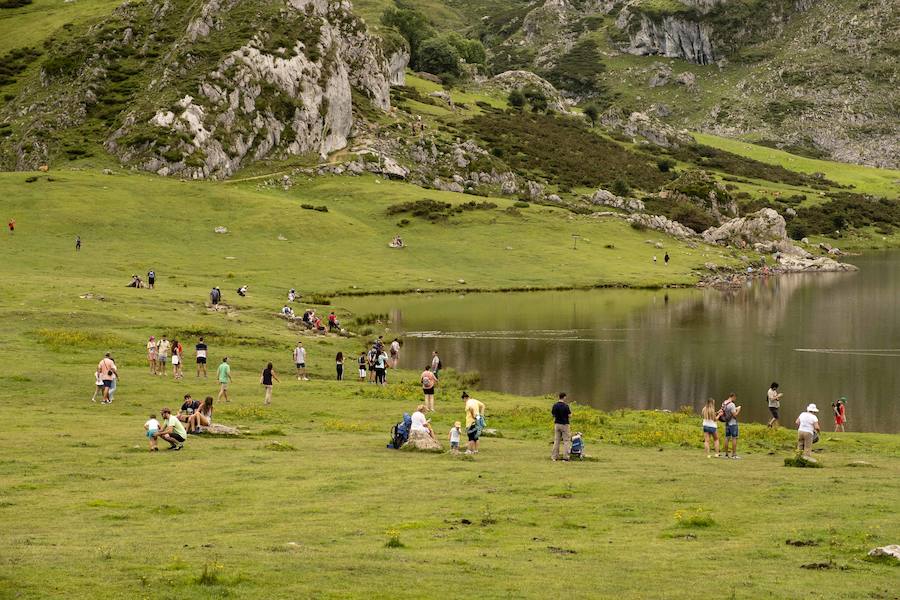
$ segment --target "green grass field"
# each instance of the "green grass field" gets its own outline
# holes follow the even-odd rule
[[[896,594],[897,566],[864,560],[868,548],[896,542],[900,444],[896,435],[825,434],[818,454],[824,469],[786,469],[794,433],[751,424],[742,428],[742,461],[705,458],[697,416],[628,411],[604,414],[576,405],[573,426],[587,434],[589,462],[566,464],[549,462],[549,399],[476,392],[487,405],[487,422],[505,437],[486,439],[477,458],[385,450],[390,426],[419,402],[416,371],[404,363],[383,389],[348,381],[332,381],[337,350],[352,358],[366,339],[302,335],[274,314],[291,285],[304,292],[400,290],[414,288],[568,286],[627,281],[637,285],[693,281],[689,270],[654,271],[648,263],[647,232],[535,205],[509,216],[503,199],[493,211],[472,211],[438,225],[417,221],[401,230],[410,247],[398,253],[385,245],[398,228],[383,210],[392,203],[425,197],[457,203],[471,198],[367,178],[320,178],[284,191],[258,190],[254,184],[188,183],[142,175],[103,175],[72,171],[25,183],[26,173],[0,174],[4,218],[17,218],[17,233],[0,235],[0,323],[0,404],[6,413],[0,449],[0,598],[440,598],[475,592],[481,597],[696,598],[698,590],[740,598],[888,598]],[[209,341],[211,368],[227,354],[233,367],[232,403],[218,405],[214,420],[245,429],[242,438],[191,437],[182,452],[147,453],[141,424],[164,405],[176,408],[187,391],[200,398],[216,392],[214,383],[194,377],[192,347],[200,334]],[[149,334],[181,339],[189,356],[183,382],[147,373],[144,345]],[[471,379],[447,371],[433,421],[442,441],[462,412],[459,392]],[[91,404],[94,365],[108,349],[123,372],[114,405]],[[300,334],[309,349],[310,382],[295,381],[290,352]],[[271,360],[280,376],[272,407],[264,407],[258,372]],[[701,265],[719,251],[687,248],[665,239],[666,247]],[[217,283],[224,290],[229,309],[214,313],[203,304],[209,287]],[[157,290],[125,288],[130,273],[158,272]],[[353,318],[335,296],[333,304],[352,330]],[[327,214],[300,208],[305,202],[329,207]],[[232,290],[248,282],[251,295],[239,299]],[[587,238],[571,251],[572,231]],[[85,247],[75,254],[74,235],[81,235]],[[231,229],[227,236],[212,233],[219,224]]]

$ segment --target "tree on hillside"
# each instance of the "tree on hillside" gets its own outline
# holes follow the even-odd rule
[[[549,105],[546,95],[543,90],[532,86],[530,86],[525,88],[522,92],[525,98],[531,106],[533,112],[547,112]]]
[[[592,128],[594,126],[597,119],[599,115],[599,109],[595,104],[590,104],[584,108],[584,115],[590,120]]]
[[[508,96],[508,102],[511,106],[515,108],[520,109],[525,106],[526,100],[524,95],[521,90],[517,89],[513,89]]]
[[[454,32],[450,32],[441,36],[456,49],[462,60],[469,64],[484,64],[486,60],[486,53],[483,44],[477,40],[465,38],[458,33]]]
[[[435,31],[423,13],[413,7],[402,7],[398,8],[388,7],[382,15],[381,20],[383,25],[395,28],[407,41],[410,47],[410,66],[414,68],[421,68],[418,64],[418,58],[421,44],[427,39],[433,37]]]
[[[461,73],[460,64],[460,56],[456,48],[443,38],[438,37],[428,39],[422,42],[418,54],[418,68],[434,75],[447,74],[457,76]]]

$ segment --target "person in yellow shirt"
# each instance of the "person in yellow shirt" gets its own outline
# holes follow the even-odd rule
[[[470,397],[467,392],[462,392],[462,399],[465,404],[465,419],[467,438],[468,438],[466,454],[471,454],[478,453],[478,443],[481,430],[480,425],[481,419],[478,417],[483,417],[485,409],[485,405],[476,399]]]

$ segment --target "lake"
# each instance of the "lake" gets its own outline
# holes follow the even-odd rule
[[[900,252],[882,252],[848,259],[861,268],[857,273],[792,275],[756,280],[733,292],[697,289],[568,291],[450,295],[426,294],[343,299],[354,312],[389,313],[391,330],[402,333],[401,367],[420,369],[437,349],[445,367],[481,373],[481,388],[523,395],[543,395],[565,390],[574,401],[603,409],[628,408],[677,410],[687,404],[698,410],[706,398],[715,397],[718,406],[731,390],[737,393],[743,421],[767,421],[765,394],[771,381],[778,381],[784,394],[781,423],[790,425],[809,402],[817,403],[824,429],[832,430],[831,403],[842,395],[847,397],[848,430],[896,433],[900,427]]]

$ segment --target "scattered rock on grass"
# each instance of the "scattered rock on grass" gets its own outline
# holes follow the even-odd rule
[[[797,547],[812,546],[818,546],[818,542],[814,540],[794,540],[788,539],[784,542],[788,545]]]
[[[552,546],[548,546],[549,551],[556,554],[571,555],[577,554],[577,551],[571,549],[567,549],[559,547]]]
[[[892,557],[897,560],[900,560],[900,545],[894,544],[875,548],[868,552],[868,557]]]
[[[222,226],[218,226],[214,228],[214,232],[220,234],[226,234],[229,232],[227,228],[227,227]]]
[[[442,452],[443,448],[439,442],[430,436],[427,432],[419,431],[411,431],[408,440],[401,448],[401,450],[412,451],[437,452]]]
[[[808,459],[801,456],[795,456],[793,457],[788,457],[784,459],[784,466],[788,467],[807,468],[822,468],[822,464],[814,459]]]

